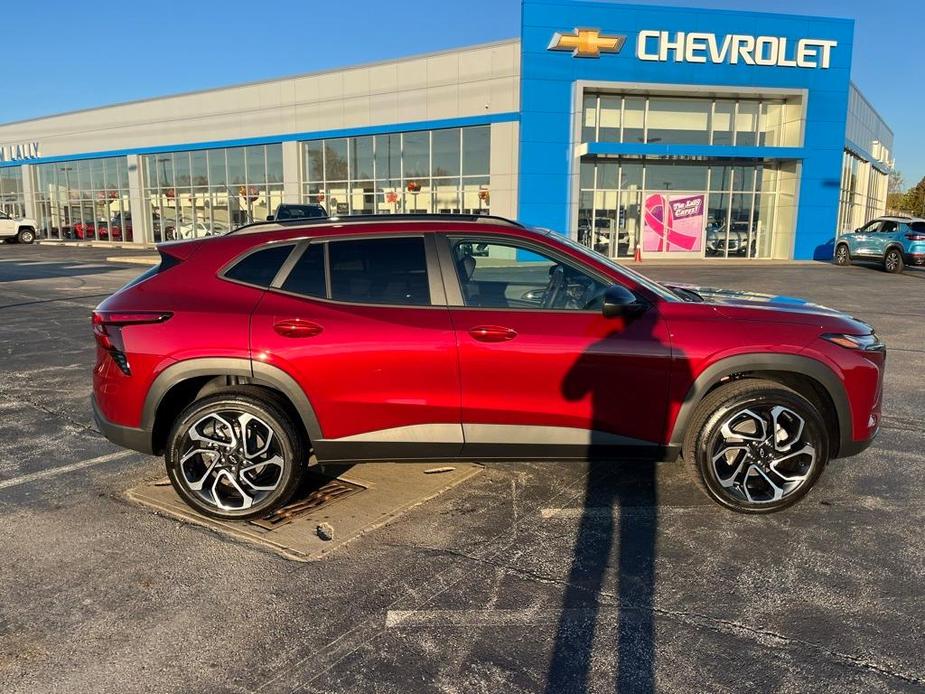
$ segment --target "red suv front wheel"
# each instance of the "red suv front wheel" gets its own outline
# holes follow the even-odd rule
[[[793,505],[810,490],[823,470],[829,455],[828,435],[823,419],[815,406],[799,393],[776,382],[754,379],[746,379],[721,386],[707,396],[697,409],[686,437],[683,456],[696,480],[708,495],[723,506],[743,513],[770,513]]]

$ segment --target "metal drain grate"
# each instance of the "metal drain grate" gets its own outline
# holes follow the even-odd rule
[[[306,493],[298,496],[289,504],[264,517],[248,521],[252,524],[267,530],[272,530],[288,524],[314,512],[321,508],[334,502],[365,490],[365,487],[338,479],[313,475],[305,482]]]

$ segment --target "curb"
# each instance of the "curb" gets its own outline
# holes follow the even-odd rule
[[[155,266],[160,262],[160,258],[156,256],[110,256],[105,258],[106,262],[122,264],[129,264]]]

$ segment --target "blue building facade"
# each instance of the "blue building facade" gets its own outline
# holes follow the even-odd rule
[[[567,230],[591,246],[615,256],[633,255],[638,244],[644,253],[808,259],[831,256],[831,241],[839,229],[846,151],[873,167],[868,177],[885,186],[892,135],[884,125],[876,153],[870,143],[847,142],[853,27],[852,20],[592,2],[526,0],[523,5],[521,48],[521,106],[519,216],[528,223]],[[647,233],[656,241],[658,225],[679,232],[680,243],[647,243]],[[684,241],[700,227],[701,239]],[[701,212],[684,219],[684,211],[696,208]]]

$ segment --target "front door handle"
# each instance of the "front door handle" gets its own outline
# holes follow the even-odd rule
[[[502,326],[492,325],[481,325],[470,328],[468,332],[474,339],[483,342],[503,342],[512,340],[517,336],[517,332],[510,328]]]
[[[322,326],[313,322],[297,318],[295,319],[287,319],[276,322],[272,327],[280,336],[291,338],[304,338],[318,336],[323,330]]]

